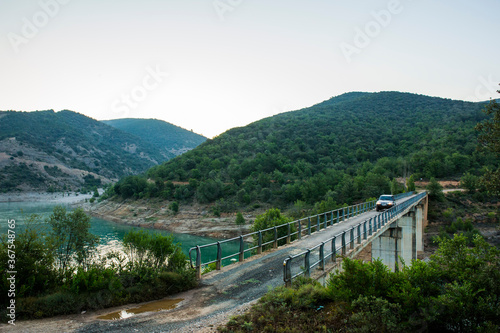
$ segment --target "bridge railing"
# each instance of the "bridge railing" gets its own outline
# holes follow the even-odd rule
[[[215,269],[220,271],[223,262],[234,261],[242,262],[246,258],[255,254],[259,254],[268,249],[275,248],[301,238],[306,235],[310,235],[327,227],[366,212],[375,208],[376,200],[366,202],[337,209],[296,220],[289,223],[246,234],[241,236],[204,245],[194,247],[189,250],[189,256],[191,267],[196,268],[198,278],[201,278],[202,269],[215,262]],[[228,245],[237,242],[239,251],[230,253],[223,257],[223,248],[228,248]],[[411,194],[414,192],[410,192],[394,196],[398,199]],[[246,246],[250,243],[255,245],[251,247]],[[205,262],[202,258],[206,258]],[[193,261],[193,254],[195,258]]]
[[[423,192],[414,197],[358,224],[326,240],[307,250],[295,255],[291,256],[284,260],[283,267],[283,277],[285,284],[289,286],[294,278],[301,276],[310,277],[312,269],[318,267],[318,269],[324,270],[328,260],[335,262],[337,255],[346,255],[349,249],[354,249],[355,245],[360,243],[376,232],[400,214],[426,196],[426,192]],[[412,195],[406,193],[396,198],[399,199]]]

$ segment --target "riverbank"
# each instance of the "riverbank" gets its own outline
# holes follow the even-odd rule
[[[0,202],[48,202],[64,204],[73,204],[84,203],[92,197],[92,194],[83,194],[76,192],[65,192],[63,193],[59,192],[55,193],[39,192],[13,192],[11,193],[4,193],[0,194]]]
[[[249,233],[256,214],[247,214],[244,216],[246,223],[241,226],[235,224],[236,214],[223,214],[219,217],[213,216],[209,211],[210,206],[196,205],[185,206],[181,205],[178,213],[174,213],[168,208],[170,203],[156,199],[140,200],[134,201],[130,200],[114,201],[107,200],[100,203],[85,205],[84,209],[92,216],[117,223],[144,228],[166,230],[170,232],[222,239],[226,239],[236,237],[242,234]]]

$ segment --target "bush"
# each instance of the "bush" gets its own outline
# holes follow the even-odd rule
[[[17,272],[16,277],[16,296],[20,298],[24,297],[39,296],[51,291],[59,285],[61,277],[54,267],[55,257],[53,242],[47,237],[42,224],[40,216],[36,215],[31,215],[27,221],[25,229],[17,233],[15,241],[16,267]],[[5,234],[0,241],[0,276],[7,277],[8,266],[8,252],[10,244]],[[9,288],[6,278],[3,278],[0,283],[0,291],[1,295],[7,295]],[[8,297],[1,297],[0,305],[7,305]]]
[[[245,224],[245,220],[241,212],[238,212],[236,217],[235,224],[238,225],[243,225]]]
[[[382,263],[381,259],[376,259],[371,263],[364,263],[360,261],[344,258],[342,265],[343,270],[342,274],[332,274],[327,283],[329,295],[333,300],[340,301],[351,302],[355,300],[360,296],[372,296],[376,297],[387,296],[391,288],[397,281],[398,276],[389,271],[388,267]]]
[[[466,189],[468,193],[472,194],[475,193],[478,186],[478,178],[470,173],[465,173],[462,177],[460,181],[461,186]]]
[[[257,231],[280,226],[291,222],[291,219],[281,214],[281,210],[274,208],[268,210],[263,214],[257,216],[252,226],[252,231]],[[266,243],[272,241],[274,238],[274,233],[269,231],[262,234],[262,243]],[[278,229],[278,238],[281,238],[287,236],[288,230],[285,226]],[[278,245],[282,245],[286,243],[286,239],[281,239],[283,240],[278,241]],[[258,240],[258,235],[254,234],[254,243],[257,244]],[[291,227],[291,233],[296,231],[294,226]],[[267,244],[266,248],[270,248],[272,246]]]
[[[443,188],[435,179],[436,178],[431,178],[429,184],[427,185],[427,189],[429,192],[429,197],[434,200],[439,201],[444,201],[444,197]]]
[[[175,201],[171,203],[169,207],[175,215],[176,214],[177,214],[179,210],[179,206],[178,202],[175,202]]]
[[[142,230],[133,230],[124,235],[123,241],[124,247],[129,259],[129,265],[136,271],[145,273],[150,268],[156,270],[167,269],[173,271],[185,268],[185,263],[187,259],[179,245],[173,243],[173,235],[165,236],[159,233],[152,233]]]
[[[75,294],[95,292],[102,290],[108,290],[114,293],[119,291],[123,288],[122,284],[117,275],[115,270],[109,268],[105,268],[101,266],[94,266],[86,270],[80,267],[79,267],[76,272],[67,283],[69,290]]]
[[[349,319],[349,323],[354,326],[351,332],[364,332],[368,333],[375,332],[404,332],[401,326],[401,305],[396,303],[392,303],[382,298],[378,298],[371,296],[359,296],[352,304],[354,312]]]
[[[452,208],[448,208],[444,211],[443,212],[443,216],[447,221],[451,221],[452,217],[453,217],[454,213]]]
[[[343,262],[343,271],[330,276],[326,288],[316,282],[302,278],[295,281],[291,288],[279,287],[269,292],[245,315],[232,318],[225,329],[228,331],[241,332],[251,325],[254,330],[261,332],[269,331],[276,332],[321,332],[326,331],[361,332],[497,332],[500,328],[500,251],[489,245],[479,236],[474,237],[473,247],[467,247],[467,238],[463,235],[456,235],[450,239],[438,239],[439,247],[428,263],[416,260],[409,266],[404,266],[399,272],[391,272],[377,259],[371,264],[345,258]]]

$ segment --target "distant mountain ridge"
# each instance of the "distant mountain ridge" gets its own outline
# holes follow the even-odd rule
[[[161,149],[144,139],[75,112],[66,110],[56,112],[49,110],[32,112],[0,111],[0,192],[16,190],[53,190],[89,188],[128,175],[141,173],[151,167],[176,156],[167,149]],[[191,147],[193,143],[190,141],[186,144]],[[182,145],[181,141],[174,149]]]
[[[131,134],[135,135],[148,142],[156,146],[163,152],[173,154],[177,156],[185,152],[194,148],[207,140],[207,138],[203,136],[187,130],[180,127],[164,121],[155,119],[127,118],[122,119],[106,120],[101,122]]]

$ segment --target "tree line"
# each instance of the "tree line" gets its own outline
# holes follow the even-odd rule
[[[459,178],[466,173],[479,177],[489,168],[498,168],[498,158],[491,152],[476,150],[477,132],[474,125],[490,118],[481,111],[485,104],[459,101],[395,92],[381,93],[356,93],[344,95],[305,109],[285,113],[261,120],[244,127],[233,129],[168,162],[154,167],[141,175],[123,178],[113,188],[111,194],[126,198],[144,198],[155,197],[182,202],[197,201],[203,203],[215,203],[221,211],[231,211],[262,204],[281,208],[288,207],[298,201],[311,205],[317,202],[330,200],[338,204],[349,204],[385,193],[400,193],[407,185],[394,180],[398,178],[417,180],[421,178]]]

